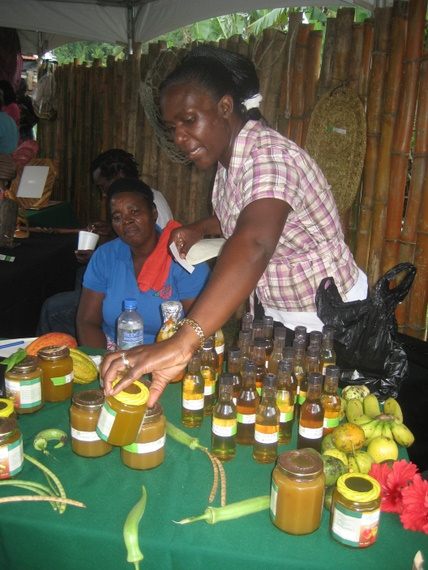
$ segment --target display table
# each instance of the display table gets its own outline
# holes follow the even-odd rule
[[[115,448],[106,456],[95,459],[86,459],[73,454],[69,443],[63,448],[53,449],[53,441],[49,447],[55,459],[33,449],[33,438],[40,430],[54,427],[69,431],[68,411],[70,402],[48,403],[33,415],[19,416],[19,424],[23,433],[25,453],[37,458],[54,471],[64,485],[68,497],[85,503],[86,510],[69,506],[61,516],[47,503],[16,503],[1,505],[0,567],[9,570],[65,570],[134,569],[126,560],[126,552],[122,534],[124,521],[130,510],[141,497],[141,485],[147,489],[147,506],[139,527],[139,544],[145,558],[140,565],[141,569],[178,569],[195,570],[217,568],[224,570],[251,569],[319,569],[344,568],[351,570],[411,569],[414,556],[419,549],[428,557],[428,535],[404,530],[397,515],[382,512],[378,540],[368,549],[354,550],[336,543],[329,535],[329,514],[323,510],[321,527],[313,534],[305,536],[286,535],[274,527],[266,511],[211,526],[203,521],[182,526],[173,523],[187,517],[202,514],[206,507],[213,479],[213,472],[209,458],[199,450],[193,451],[167,437],[165,462],[152,471],[135,471],[122,465],[119,448]],[[270,493],[270,477],[273,465],[260,465],[253,460],[251,448],[239,446],[234,460],[224,465],[227,477],[227,503]],[[167,388],[161,399],[167,419],[181,427],[181,384],[173,384]],[[211,418],[205,418],[202,428],[186,431],[199,437],[202,444],[210,447]],[[43,482],[43,476],[37,468],[27,462],[19,479]],[[20,493],[10,488],[0,488],[0,496]],[[97,381],[85,386],[75,386],[75,390],[98,388]],[[283,451],[295,447],[290,444],[279,448]],[[219,493],[212,505],[219,506]]]
[[[78,221],[71,204],[67,202],[61,202],[38,210],[26,210],[28,220],[30,227],[64,228],[78,228]]]

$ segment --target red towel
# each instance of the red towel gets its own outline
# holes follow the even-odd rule
[[[169,273],[171,262],[173,258],[168,246],[168,244],[172,230],[182,225],[171,219],[163,230],[157,245],[155,249],[145,262],[139,275],[137,280],[138,286],[141,291],[146,292],[150,289],[157,291],[164,285]]]

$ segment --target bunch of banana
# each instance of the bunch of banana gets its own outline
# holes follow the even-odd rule
[[[373,394],[368,394],[361,403],[360,399],[355,398],[348,401],[346,411],[346,417],[349,422],[357,424],[363,429],[366,438],[364,446],[366,446],[376,437],[383,436],[395,440],[400,446],[409,447],[414,441],[414,436],[410,430],[403,424],[403,414],[399,403],[393,398],[389,398],[385,401],[382,412],[378,398]]]

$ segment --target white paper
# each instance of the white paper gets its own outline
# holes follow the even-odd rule
[[[172,242],[169,247],[174,258],[184,269],[190,273],[193,273],[194,269],[194,267],[185,259],[180,258],[180,256],[177,248],[174,242]]]

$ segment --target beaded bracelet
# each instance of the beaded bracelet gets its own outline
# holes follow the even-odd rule
[[[191,326],[198,336],[200,340],[200,347],[201,351],[204,346],[205,342],[205,335],[202,328],[201,327],[195,320],[188,318],[184,318],[178,323],[178,327],[182,327],[183,325],[187,325]]]

